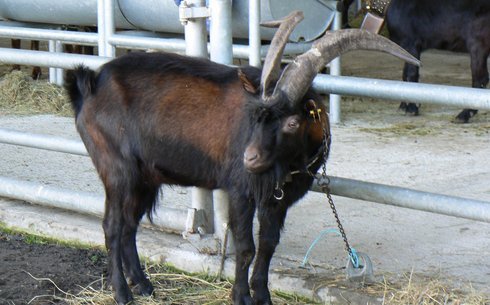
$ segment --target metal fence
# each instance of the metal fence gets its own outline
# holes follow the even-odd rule
[[[50,52],[19,50],[0,48],[0,62],[44,66],[52,69],[69,68],[82,62],[94,70],[113,57],[115,47],[142,48],[152,48],[170,51],[186,52],[195,55],[206,56],[209,48],[212,60],[231,65],[231,58],[249,58],[251,64],[260,66],[260,57],[265,54],[268,46],[261,46],[258,25],[260,18],[260,0],[249,0],[250,32],[250,45],[232,45],[230,32],[231,14],[225,13],[230,11],[231,0],[210,0],[211,12],[221,16],[211,19],[211,42],[209,46],[203,43],[204,20],[207,16],[194,16],[189,19],[186,26],[186,40],[177,38],[156,38],[154,34],[147,34],[151,37],[116,34],[114,30],[114,0],[98,0],[98,33],[68,32],[56,29],[38,28],[27,28],[24,24],[0,23],[0,37],[49,40]],[[414,102],[437,103],[468,108],[490,109],[490,93],[486,90],[448,86],[407,83],[403,82],[338,76],[320,75],[314,81],[313,86],[318,92],[344,95],[365,96],[396,101],[402,100]],[[340,178],[332,177],[331,192],[337,195],[366,200],[482,221],[490,222],[490,203],[486,202],[423,192],[414,190]],[[10,197],[52,206],[100,215],[103,209],[103,196],[66,190],[0,177],[0,196]],[[178,231],[198,231],[202,229],[209,233],[213,231],[213,225],[203,221],[215,218],[214,227],[218,236],[222,234],[220,223],[226,222],[226,204],[214,205],[221,207],[213,211],[210,192],[197,191],[191,209],[185,211],[167,208],[158,213],[155,223]],[[7,143],[82,155],[87,155],[82,143],[54,137],[30,134],[0,129],[0,143]],[[58,45],[63,42],[72,43],[90,44],[99,46],[99,56],[68,54],[61,53]],[[309,43],[297,43],[287,45],[286,52],[301,53],[309,48]],[[331,111],[334,123],[340,119],[340,102],[332,102]],[[54,82],[61,82],[61,72],[53,70]],[[214,197],[226,201],[226,195],[218,193]],[[205,1],[194,0],[191,4],[201,6]],[[338,75],[341,71],[333,64],[332,70]]]

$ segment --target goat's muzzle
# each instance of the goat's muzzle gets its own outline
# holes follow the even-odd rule
[[[260,153],[259,149],[256,149],[258,148],[252,146],[248,146],[245,151],[244,154],[243,159],[244,165],[246,170],[251,173],[256,174],[260,173],[266,170],[270,166],[270,162],[267,162],[267,158],[264,158],[264,155]]]

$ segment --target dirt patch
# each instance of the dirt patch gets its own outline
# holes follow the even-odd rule
[[[102,284],[102,277],[106,264],[106,256],[103,251],[96,249],[82,249],[53,244],[32,237],[32,236],[8,233],[0,231],[0,275],[0,304],[13,305],[29,304],[34,305],[61,304],[68,304],[58,298],[64,296],[61,291],[76,294],[84,287],[90,285],[99,290]]]

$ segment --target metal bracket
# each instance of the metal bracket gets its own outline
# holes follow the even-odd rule
[[[185,230],[184,234],[190,234],[197,233],[201,235],[203,235],[207,233],[205,229],[204,230],[205,224],[205,214],[204,210],[198,210],[193,208],[189,208],[188,210],[186,222]]]
[[[179,10],[179,19],[182,25],[186,25],[188,21],[193,20],[191,19],[207,18],[211,16],[209,8],[205,6],[202,6],[202,1],[198,0],[185,0],[180,3]]]

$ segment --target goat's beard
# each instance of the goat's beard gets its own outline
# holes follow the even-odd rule
[[[272,199],[276,188],[278,186],[282,188],[283,181],[287,173],[286,167],[282,166],[279,164],[275,164],[272,168],[262,173],[258,174],[251,174],[249,180],[250,178],[250,188],[251,194],[256,203],[259,208],[265,204],[269,203]]]

